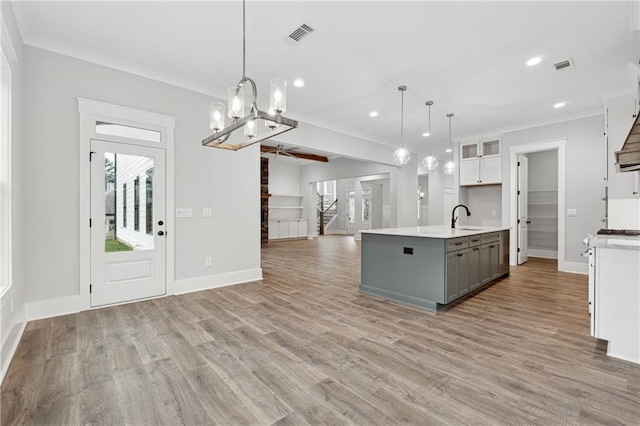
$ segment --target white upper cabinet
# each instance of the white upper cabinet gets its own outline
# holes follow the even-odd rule
[[[499,139],[494,139],[479,142],[463,143],[460,144],[460,186],[469,186],[478,185],[497,184],[501,184],[501,144]]]

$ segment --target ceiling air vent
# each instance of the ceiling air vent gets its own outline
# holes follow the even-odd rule
[[[289,34],[288,38],[291,40],[295,42],[299,42],[309,35],[315,31],[315,29],[309,25],[305,24],[302,24],[297,28]]]
[[[573,67],[573,63],[571,59],[563,61],[554,64],[554,66],[556,70],[560,70]]]

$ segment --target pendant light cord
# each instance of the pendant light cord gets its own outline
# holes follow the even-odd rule
[[[403,148],[404,147],[403,138],[403,126],[404,106],[404,90],[401,90],[401,122],[400,137],[401,135],[400,143],[400,147]]]
[[[432,151],[431,132],[431,104],[428,104],[428,127],[429,137],[428,135],[429,143],[429,156],[432,156]]]
[[[242,28],[243,32],[243,67],[242,71],[243,81],[246,77],[246,35],[245,24],[246,18],[245,16],[246,0],[243,0],[243,24]]]

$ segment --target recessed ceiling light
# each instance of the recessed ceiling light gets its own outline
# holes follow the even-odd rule
[[[302,79],[296,79],[293,84],[297,87],[303,87],[305,83],[304,82]]]
[[[533,57],[526,62],[526,65],[529,66],[534,66],[539,64],[542,60],[542,58],[538,56],[537,57]]]
[[[371,111],[369,114],[370,117],[377,117],[378,115],[378,111]]]
[[[429,132],[425,132],[421,135],[424,137],[429,137],[430,135],[430,133]]]
[[[555,104],[554,103],[553,108],[559,109],[557,108],[562,108],[566,106],[566,103],[564,102],[559,102]]]
[[[450,153],[453,151],[451,150],[453,149],[449,148],[445,150],[446,153]]]

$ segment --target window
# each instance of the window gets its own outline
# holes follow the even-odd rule
[[[140,222],[140,180],[139,176],[134,179],[134,230],[139,232]]]
[[[11,283],[10,264],[11,266],[11,211],[10,204],[11,200],[10,169],[11,117],[11,71],[7,60],[1,50],[0,53],[0,76],[1,90],[0,113],[0,203],[0,294],[10,287]]]
[[[146,233],[150,236],[153,232],[153,167],[146,172],[146,195],[145,199],[146,209],[145,219],[146,227]]]
[[[126,228],[127,226],[127,185],[128,184],[124,183],[122,193],[123,191],[123,227]]]
[[[122,125],[98,121],[96,123],[96,132],[101,134],[124,137],[148,141],[155,142],[161,142],[161,132],[153,130],[143,129]]]

